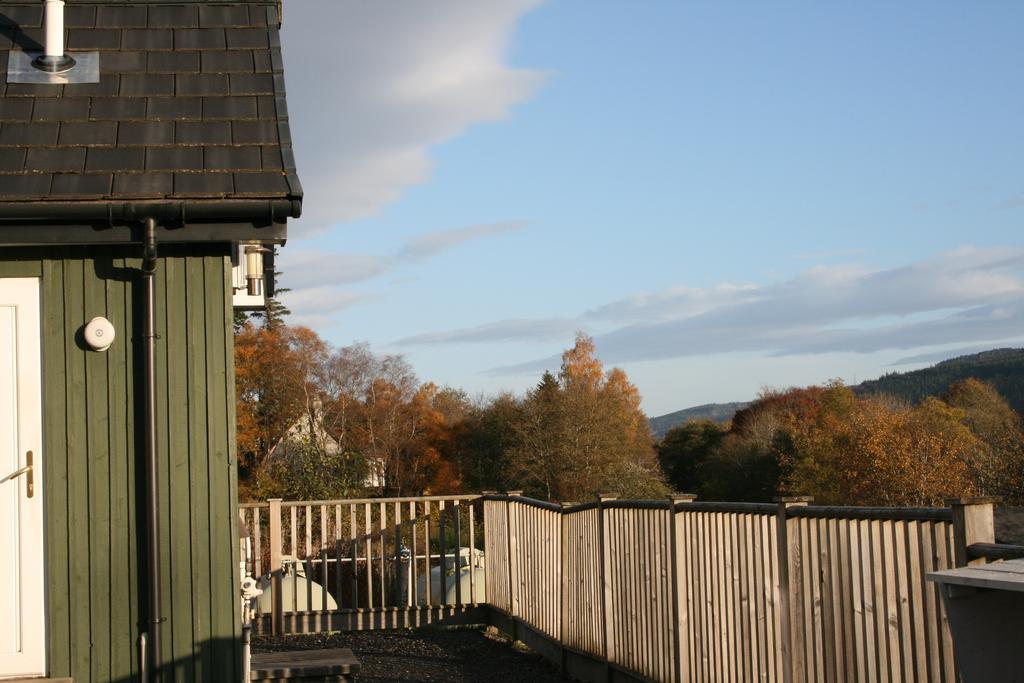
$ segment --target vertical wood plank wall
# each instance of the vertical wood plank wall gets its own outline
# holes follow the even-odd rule
[[[802,507],[786,510],[786,572],[779,567],[779,507],[771,504],[687,503],[672,505],[666,501],[606,501],[564,508],[516,496],[484,496],[488,595],[491,606],[557,642],[561,648],[607,662],[607,666],[643,680],[672,681],[958,681],[950,634],[937,586],[925,581],[925,573],[954,566],[951,511]],[[791,679],[787,677],[785,651],[791,650]],[[789,610],[789,637],[782,615]]]
[[[676,512],[676,554],[681,619],[680,668],[682,680],[756,680],[782,680],[779,598],[779,578],[777,568],[776,521],[770,504],[762,510],[743,511],[743,506],[721,510],[694,503],[691,510]]]
[[[950,632],[937,585],[925,581],[925,573],[954,566],[952,523],[942,519],[881,519],[868,516],[841,518],[814,514],[813,507],[788,520],[789,533],[797,535],[801,558],[797,565],[800,576],[792,584],[800,587],[790,595],[802,646],[794,651],[796,681],[870,680],[879,682],[930,681],[954,683],[958,680]]]
[[[564,584],[566,595],[562,602],[565,612],[562,616],[563,631],[562,639],[566,646],[584,652],[600,652],[602,647],[602,636],[600,566],[601,556],[593,550],[599,546],[598,509],[591,509],[565,514],[566,531],[563,538],[565,562],[565,580]]]
[[[0,257],[0,277],[40,277],[42,310],[48,662],[50,677],[72,677],[78,683],[128,681],[137,678],[137,639],[145,624],[145,594],[143,466],[141,282],[137,247],[5,249]],[[157,272],[158,436],[165,662],[172,662],[167,680],[224,681],[237,679],[239,619],[232,312],[229,293],[230,262],[227,244],[196,247],[161,246]],[[80,328],[96,315],[108,318],[116,329],[115,343],[104,353],[85,351]]]

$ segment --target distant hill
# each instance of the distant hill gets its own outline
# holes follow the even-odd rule
[[[959,357],[940,362],[933,366],[913,371],[889,373],[875,380],[866,381],[853,387],[854,391],[861,395],[884,393],[900,397],[915,403],[927,396],[942,394],[953,382],[968,378],[974,378],[992,383],[1012,407],[1020,413],[1024,413],[1024,349],[1004,348]]]
[[[649,421],[654,436],[659,439],[673,427],[692,421],[701,420],[709,420],[719,423],[723,423],[729,421],[737,411],[747,406],[750,402],[733,402],[720,404],[714,403],[693,407],[652,418]]]
[[[954,382],[971,377],[992,383],[1012,407],[1024,415],[1024,349],[1005,348],[991,350],[946,360],[930,367],[912,371],[888,373],[877,379],[866,381],[851,388],[859,395],[888,394],[916,403],[928,395],[940,395]],[[651,418],[649,422],[655,438],[659,439],[672,428],[690,421],[707,419],[720,423],[730,420],[737,411],[747,406],[749,401],[717,404],[706,404]]]

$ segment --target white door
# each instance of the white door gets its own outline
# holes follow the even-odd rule
[[[45,671],[45,618],[41,438],[41,393],[39,280],[35,278],[0,278],[0,677],[43,675]]]

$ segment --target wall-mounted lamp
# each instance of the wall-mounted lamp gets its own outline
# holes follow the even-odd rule
[[[264,279],[264,268],[263,266],[264,254],[272,252],[270,249],[257,245],[245,245],[245,252],[246,266],[245,275],[248,296],[261,296],[263,293]]]

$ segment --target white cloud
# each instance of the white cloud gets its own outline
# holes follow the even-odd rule
[[[515,340],[546,341],[559,329],[567,330],[584,323],[605,325],[606,332],[595,336],[603,360],[614,363],[736,352],[751,352],[778,355],[881,351],[1018,338],[1024,328],[1024,247],[983,248],[963,247],[902,267],[879,269],[856,264],[814,267],[789,280],[765,285],[722,285],[705,289],[673,288],[660,293],[635,295],[588,311],[572,319],[500,321],[461,330],[420,335],[403,340],[405,344],[472,343]],[[498,369],[503,372],[530,371],[550,365],[550,358]]]
[[[308,234],[345,221],[366,217],[397,198],[406,187],[425,181],[431,172],[428,148],[459,134],[475,123],[503,119],[514,105],[529,98],[544,81],[540,72],[507,67],[504,54],[518,20],[541,0],[374,0],[370,2],[345,0],[306,0],[286,4],[282,35],[290,99],[312,104],[290,111],[292,134],[305,193],[302,219],[292,223],[293,234]]]
[[[1018,195],[1009,197],[998,203],[994,208],[999,209],[1012,209],[1024,207],[1024,195]]]
[[[416,236],[406,241],[398,253],[398,258],[415,262],[426,258],[469,241],[524,229],[527,223],[520,221],[509,221],[496,223],[475,225],[466,227],[432,232]]]
[[[817,261],[824,260],[828,260],[836,258],[854,256],[864,254],[867,250],[858,248],[843,249],[828,251],[805,252],[794,255],[792,258],[798,260],[813,260]]]
[[[282,251],[278,258],[281,272],[286,276],[287,285],[296,290],[327,285],[344,285],[367,281],[403,265],[412,265],[468,242],[523,229],[527,223],[518,221],[508,221],[431,232],[415,235],[405,240],[392,254],[373,254],[319,249],[315,250],[290,248]]]
[[[527,223],[519,221],[507,221],[424,233],[407,238],[393,253],[376,254],[323,250],[284,250],[279,257],[279,269],[285,282],[291,290],[280,297],[293,311],[295,320],[301,324],[325,323],[330,321],[331,314],[375,296],[346,290],[342,286],[368,281],[400,268],[415,265],[425,260],[466,243],[523,229]]]
[[[284,280],[291,289],[297,290],[328,285],[343,285],[366,281],[384,273],[393,267],[394,259],[389,257],[378,255],[336,251],[298,251],[291,249],[282,250],[278,258]]]
[[[325,326],[331,322],[333,314],[356,305],[375,299],[377,295],[370,293],[344,290],[329,286],[319,286],[285,292],[280,295],[280,301],[292,311],[289,323],[308,326],[315,329]]]
[[[999,345],[998,341],[985,344],[975,345],[927,352],[904,357],[898,359],[889,364],[891,366],[897,366],[915,364],[931,364],[966,355],[976,354],[985,351],[990,350]]]
[[[452,342],[467,343],[482,342],[547,341],[569,339],[578,327],[578,323],[571,319],[542,319],[538,320],[520,319],[500,321],[473,327],[437,333],[427,333],[413,336],[397,341],[395,345],[406,346],[415,346],[443,344]]]
[[[618,322],[635,322],[665,320],[687,315],[695,315],[725,304],[757,301],[760,296],[760,288],[753,284],[741,285],[726,283],[707,288],[694,288],[682,286],[671,287],[661,292],[636,294],[600,306],[583,313],[582,319],[595,321],[606,320]]]

